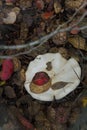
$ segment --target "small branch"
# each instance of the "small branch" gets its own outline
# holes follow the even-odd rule
[[[37,49],[39,46],[43,45],[45,41],[43,42],[36,47],[30,48],[30,50],[22,52],[17,53],[12,55],[4,55],[0,56],[0,59],[4,59],[16,57],[22,55],[31,53],[32,51]],[[76,29],[78,30],[83,30],[87,28],[87,26],[82,27]],[[63,29],[59,32],[63,32],[65,31],[63,30],[68,31],[69,28],[65,28],[67,29]],[[87,60],[87,57],[83,58]]]
[[[43,43],[41,44],[36,47],[34,47],[27,51],[20,52],[15,54],[9,55],[4,55],[0,56],[0,59],[10,59],[14,57],[20,56],[21,55],[28,54],[35,50],[37,50],[37,48],[41,46]]]

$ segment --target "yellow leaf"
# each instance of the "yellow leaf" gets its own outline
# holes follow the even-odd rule
[[[86,107],[87,105],[87,97],[84,97],[82,100],[83,107]]]
[[[0,81],[0,86],[3,86],[6,82],[7,81]]]

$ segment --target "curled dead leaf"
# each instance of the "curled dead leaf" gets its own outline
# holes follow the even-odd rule
[[[20,81],[24,82],[25,80],[25,70],[22,68],[19,73],[19,75]]]
[[[16,72],[20,70],[21,68],[21,63],[19,59],[17,58],[13,58],[14,70],[14,72]]]
[[[56,14],[60,13],[62,9],[61,4],[57,1],[55,1],[54,4],[54,9]]]

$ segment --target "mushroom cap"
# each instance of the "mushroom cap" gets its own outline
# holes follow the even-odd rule
[[[76,89],[76,88],[79,84],[80,83],[81,69],[78,63],[74,58],[69,58],[71,59],[67,60],[65,58],[64,59],[60,53],[47,53],[43,55],[39,55],[32,61],[31,61],[26,72],[26,80],[24,86],[25,84],[25,88],[30,95],[34,98],[42,101],[52,101],[54,98],[54,96],[56,100],[58,100],[64,97],[75,89]],[[46,72],[49,76],[51,78],[52,84],[52,85],[58,82],[66,82],[66,86],[65,84],[64,87],[59,88],[55,90],[52,89],[50,85],[50,88],[46,91],[45,92],[38,94],[34,94],[36,93],[31,92],[30,88],[30,84],[34,76],[37,72],[41,72],[40,71]]]

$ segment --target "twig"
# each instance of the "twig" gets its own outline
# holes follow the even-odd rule
[[[9,55],[4,55],[0,56],[0,59],[4,59],[16,57],[22,55],[31,53],[32,51],[37,49],[39,46],[43,45],[45,41],[43,42],[37,46],[32,48],[29,49],[31,50],[20,52],[15,54]],[[83,30],[87,28],[87,26],[85,26],[78,29],[77,27],[77,30]],[[60,32],[63,32],[64,30],[64,29],[60,30]],[[83,58],[87,60],[87,57],[85,57]],[[67,31],[69,31],[67,28],[65,29]],[[71,29],[71,28],[70,27],[70,29]]]
[[[30,48],[30,50],[21,52],[15,54],[9,55],[4,55],[0,56],[0,59],[8,59],[22,55],[31,53],[32,51],[37,50],[37,48],[41,46],[43,44],[45,43],[43,43],[41,44],[36,47]]]

